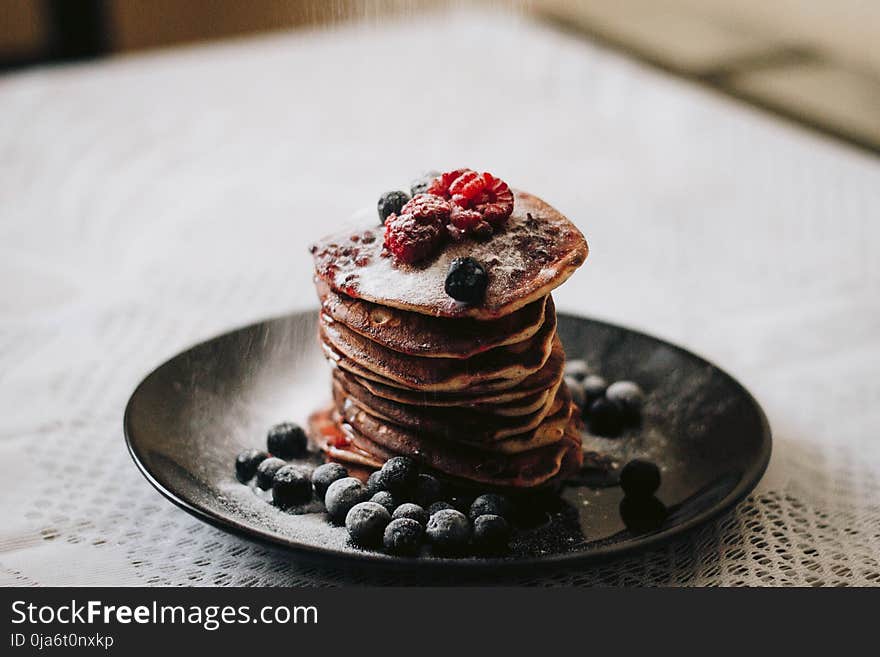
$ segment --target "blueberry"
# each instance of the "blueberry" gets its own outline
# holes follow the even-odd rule
[[[456,510],[450,509],[445,509],[432,514],[427,524],[426,533],[429,540],[440,552],[460,552],[467,544],[470,539],[471,533],[470,522],[464,514]]]
[[[240,482],[245,483],[254,477],[261,462],[265,460],[269,455],[265,451],[257,449],[248,449],[243,451],[237,456],[235,466],[236,477]]]
[[[392,514],[392,519],[406,518],[414,520],[425,526],[430,518],[429,512],[417,504],[411,503],[405,503],[395,508]]]
[[[473,521],[478,517],[484,515],[496,515],[505,518],[509,517],[511,508],[510,503],[504,496],[492,493],[487,493],[477,497],[470,506],[468,516]]]
[[[571,395],[572,400],[579,409],[583,409],[586,403],[586,394],[582,383],[573,377],[567,375],[564,380],[567,387]]]
[[[338,463],[329,462],[319,466],[312,472],[311,479],[316,495],[323,502],[328,488],[333,482],[349,476],[346,468]]]
[[[507,547],[511,533],[509,524],[504,518],[498,515],[490,514],[485,514],[476,518],[473,523],[473,541],[475,548],[481,551],[490,552],[494,552],[502,550]]]
[[[626,496],[620,501],[619,511],[625,526],[634,533],[643,533],[652,531],[660,528],[668,515],[668,511],[664,504],[654,496]]]
[[[438,501],[431,504],[428,509],[429,516],[433,516],[436,513],[443,510],[456,510],[452,505],[445,501]]]
[[[356,504],[348,511],[345,517],[345,525],[350,538],[355,544],[366,547],[372,547],[380,544],[385,529],[391,520],[390,515],[386,508],[379,504],[367,501]]]
[[[417,554],[421,545],[424,533],[424,526],[411,518],[395,518],[385,527],[383,539],[384,548],[390,553],[411,556]]]
[[[584,381],[586,377],[591,374],[591,369],[585,360],[577,359],[565,362],[565,376],[570,377],[579,383]]]
[[[594,400],[604,395],[607,388],[607,382],[601,377],[597,375],[588,375],[582,382],[585,397],[584,408],[588,407]]]
[[[272,486],[273,500],[279,507],[284,508],[304,504],[310,501],[313,494],[309,471],[305,468],[293,465],[285,465],[277,470],[273,478]]]
[[[381,479],[381,471],[377,470],[370,474],[367,481],[366,486],[368,492],[371,496],[385,489]]]
[[[410,199],[409,195],[402,191],[392,191],[384,194],[380,197],[377,205],[380,222],[384,224],[385,220],[392,214],[400,214],[402,208]]]
[[[620,485],[626,495],[631,496],[649,496],[656,492],[660,485],[661,475],[658,466],[651,462],[639,459],[634,459],[625,465],[620,473],[619,480]]]
[[[370,498],[370,501],[380,504],[387,509],[389,513],[393,512],[397,506],[397,503],[392,494],[387,491],[379,491]]]
[[[368,499],[367,491],[363,484],[357,478],[347,477],[333,482],[327,489],[325,497],[325,505],[332,520],[339,523],[343,522],[349,510],[357,504]]]
[[[461,494],[454,495],[448,498],[448,501],[452,507],[466,515],[468,515],[471,506],[474,500],[473,495]]]
[[[608,437],[615,437],[620,435],[625,423],[625,416],[621,408],[615,403],[603,396],[594,400],[590,405],[588,411],[588,420],[590,432],[596,435]]]
[[[422,193],[426,193],[428,188],[433,180],[440,175],[440,172],[431,170],[425,172],[411,183],[411,190],[412,196]]]
[[[388,459],[379,472],[377,480],[381,488],[402,497],[411,492],[417,481],[419,472],[417,464],[411,458],[401,456]]]
[[[308,442],[307,437],[303,429],[295,423],[285,422],[272,427],[268,433],[267,440],[268,452],[274,456],[284,459],[300,458],[306,455]]]
[[[257,468],[256,477],[257,486],[263,490],[268,490],[271,488],[273,479],[276,472],[281,468],[287,465],[285,461],[276,457],[269,457],[262,461]]]
[[[445,291],[451,298],[467,303],[479,303],[484,299],[488,282],[487,272],[481,264],[473,258],[466,257],[464,258],[456,258],[451,262],[445,282]]]
[[[611,384],[607,389],[605,393],[606,397],[620,406],[628,417],[632,419],[638,418],[644,402],[644,393],[640,387],[635,383],[630,381],[618,381]]]
[[[428,474],[419,474],[413,493],[413,501],[426,508],[435,502],[442,499],[444,488],[442,483],[436,478]]]

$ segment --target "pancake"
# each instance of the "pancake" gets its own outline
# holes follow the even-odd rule
[[[383,253],[383,235],[380,227],[351,230],[325,238],[311,247],[317,276],[338,293],[382,305],[436,317],[493,320],[510,314],[543,298],[560,285],[584,262],[588,254],[587,244],[581,232],[564,216],[542,200],[528,193],[514,190],[514,210],[504,228],[484,242],[471,239],[450,242],[430,261],[413,265],[402,263]],[[459,257],[471,257],[483,264],[489,275],[485,298],[480,304],[468,304],[457,301],[446,294],[444,285],[451,261]]]
[[[396,388],[389,388],[390,394],[386,392],[377,393],[377,389],[385,386],[369,379],[363,379],[342,368],[334,368],[332,376],[347,381],[351,381],[369,391],[372,395],[391,402],[422,407],[438,408],[460,408],[505,417],[512,417],[533,414],[544,406],[550,396],[551,389],[547,389],[537,393],[524,396],[520,398],[501,402],[473,403],[468,400],[460,402],[440,400],[440,404],[435,402],[440,393],[428,393],[413,391],[411,396],[406,399],[398,399],[396,393],[407,394],[404,390]],[[554,384],[551,390],[556,390]]]
[[[429,394],[439,393],[446,394],[463,394],[463,389],[448,390],[441,388],[415,389],[399,382],[387,379],[363,367],[334,350],[332,346],[323,341],[321,345],[325,355],[336,367],[347,370],[363,378],[405,391]],[[501,392],[517,386],[524,380],[510,379],[495,379],[481,383],[469,389],[478,393]]]
[[[538,411],[526,416],[499,416],[465,408],[420,407],[393,402],[373,395],[362,386],[352,381],[346,381],[334,376],[334,400],[340,409],[344,400],[348,399],[360,409],[379,419],[407,428],[419,431],[423,435],[464,442],[477,443],[492,442],[527,432],[538,427],[547,416],[558,411],[570,398],[567,391],[557,395],[557,389],[552,390],[553,394]]]
[[[401,453],[401,444],[406,444],[408,448],[416,452],[427,449],[436,449],[441,450],[466,446],[470,449],[482,451],[487,458],[498,454],[513,455],[560,441],[571,418],[572,410],[570,399],[566,393],[554,413],[545,417],[537,427],[526,432],[496,440],[479,442],[466,441],[468,434],[460,434],[454,438],[445,439],[427,435],[419,429],[407,428],[376,417],[363,410],[348,399],[336,399],[336,409],[342,421],[350,425],[364,436],[368,436],[372,441],[392,451]]]
[[[357,378],[359,383],[365,387],[372,393],[383,398],[414,405],[448,407],[466,406],[477,408],[486,406],[523,404],[532,407],[539,403],[535,401],[536,397],[544,396],[544,402],[549,389],[561,381],[564,374],[564,352],[558,337],[554,337],[550,358],[540,370],[513,387],[502,390],[472,388],[465,392],[448,393],[416,391],[404,388],[392,381],[373,375],[366,370],[337,354],[330,356],[345,376]],[[333,352],[324,344],[325,351]]]
[[[340,427],[354,446],[363,451],[378,456],[382,461],[400,455],[409,456],[423,465],[448,476],[494,487],[511,488],[532,488],[546,484],[561,472],[582,460],[580,438],[565,430],[561,439],[553,444],[514,454],[494,454],[467,446],[433,442],[411,441],[412,435],[394,431],[393,442],[388,440],[389,436],[375,433],[365,434],[352,425],[343,422]],[[383,445],[377,440],[385,440]]]
[[[309,419],[308,427],[311,440],[325,455],[329,460],[341,463],[347,466],[351,474],[352,468],[365,471],[364,481],[372,471],[381,468],[384,462],[377,457],[353,445],[341,429],[332,406],[312,414]]]
[[[514,459],[486,460],[485,453],[471,449],[459,449],[423,452],[416,458],[432,472],[468,482],[511,491],[548,486],[572,476],[582,466],[584,457],[577,422],[573,416],[565,428],[562,439],[549,447],[541,447],[521,454]],[[368,439],[349,424],[343,423],[331,407],[313,413],[309,420],[309,434],[315,444],[324,451],[327,460],[341,463],[349,470],[349,474],[365,481],[371,472],[379,468],[385,460],[401,454]],[[444,459],[443,451],[449,455]]]
[[[544,323],[539,332],[527,341],[490,350],[466,360],[416,357],[393,351],[360,336],[322,313],[320,320],[320,338],[335,351],[373,375],[387,379],[412,389],[427,391],[461,391],[480,386],[512,387],[530,375],[540,370],[549,359],[556,330],[556,316],[555,312],[546,314]]]
[[[480,321],[469,318],[455,320],[424,315],[379,305],[334,292],[320,279],[316,283],[324,314],[356,333],[394,351],[422,357],[466,359],[497,347],[522,342],[534,336],[544,323],[545,312],[555,312],[550,296],[540,299],[515,312],[496,320]]]

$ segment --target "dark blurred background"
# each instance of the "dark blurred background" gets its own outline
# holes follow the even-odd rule
[[[0,0],[0,71],[8,72],[39,64],[68,61],[279,30],[318,28],[342,21],[377,21],[394,14],[444,10],[453,6],[481,4],[512,11],[525,12],[621,50],[662,69],[709,86],[876,153],[880,153],[880,3],[876,0],[609,0],[541,0],[462,2],[435,0],[188,0]]]

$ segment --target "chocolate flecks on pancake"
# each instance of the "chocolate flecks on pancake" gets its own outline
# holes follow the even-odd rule
[[[544,322],[545,312],[556,312],[549,297],[538,300],[517,311],[496,320],[480,321],[471,318],[457,319],[439,318],[380,305],[335,292],[324,282],[318,279],[316,284],[324,313],[356,333],[395,351],[415,356],[465,359],[494,348],[527,340],[539,331]]]
[[[312,247],[316,274],[336,292],[382,305],[434,316],[456,318],[470,317],[483,320],[495,319],[509,314],[547,295],[566,280],[586,259],[589,250],[583,235],[570,221],[544,201],[526,192],[514,191],[515,203],[513,213],[502,230],[484,242],[468,239],[450,242],[436,257],[426,263],[407,265],[383,254],[382,239],[377,230],[347,231],[322,240]],[[463,304],[446,295],[444,285],[451,261],[459,257],[473,257],[488,271],[489,279],[484,301],[478,304]]]
[[[403,354],[390,350],[355,333],[343,325],[322,314],[320,324],[321,338],[338,353],[372,373],[414,389],[445,391],[459,391],[482,385],[497,385],[501,387],[511,387],[541,369],[550,357],[556,329],[556,316],[554,312],[546,315],[544,324],[536,335],[525,342],[498,348],[484,352],[467,360],[455,359],[425,358]]]

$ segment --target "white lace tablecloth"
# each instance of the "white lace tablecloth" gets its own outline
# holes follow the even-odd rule
[[[416,171],[464,165],[486,169],[551,201],[580,225],[592,245],[589,262],[557,295],[558,308],[620,322],[685,345],[719,363],[752,390],[767,411],[775,437],[772,465],[756,491],[734,512],[683,539],[621,561],[510,581],[535,584],[795,585],[880,584],[880,162],[524,18],[457,12],[376,25],[355,25],[29,71],[0,79],[0,582],[18,585],[281,585],[395,581],[388,575],[320,570],[304,566],[282,550],[257,545],[201,523],[162,498],[135,469],[124,447],[121,425],[124,402],[145,372],[191,343],[265,316],[316,306],[305,246],[384,190],[403,186]]]

